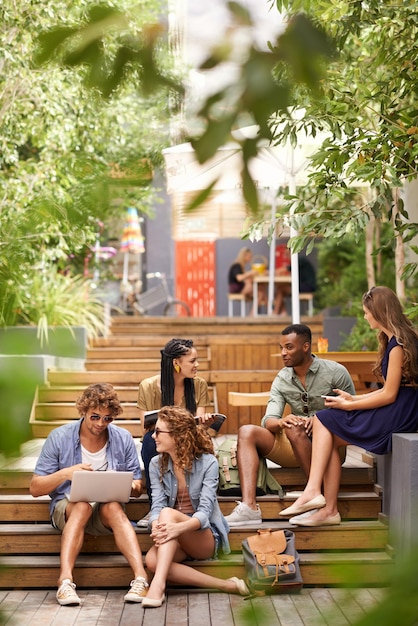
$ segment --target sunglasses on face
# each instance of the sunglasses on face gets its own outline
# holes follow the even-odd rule
[[[89,418],[93,421],[98,421],[103,420],[104,423],[111,423],[114,419],[114,418],[110,416],[106,416],[102,417],[102,416],[96,414],[92,414]]]
[[[157,437],[161,434],[163,433],[166,434],[171,434],[172,431],[161,430],[161,429],[157,427],[154,431],[155,436]]]
[[[308,405],[309,400],[309,396],[307,392],[305,392],[301,394],[301,398],[303,405],[303,411],[305,415],[308,415],[309,413],[309,403]]]

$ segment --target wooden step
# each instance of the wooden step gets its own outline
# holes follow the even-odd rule
[[[55,385],[53,386],[40,386],[38,389],[38,402],[42,404],[48,404],[61,402],[68,403],[75,403],[86,387],[79,385]],[[129,405],[136,405],[138,396],[138,385],[125,386],[115,385],[114,388],[117,393],[122,406]],[[214,405],[215,388],[213,385],[208,385],[210,404]]]
[[[27,494],[18,494],[12,495],[0,494],[0,519],[4,522],[26,522],[35,520],[41,522],[49,521],[49,496],[34,498]],[[362,519],[377,519],[381,509],[381,497],[373,492],[344,492],[340,491],[338,501],[338,505],[342,518],[347,520]],[[263,520],[277,520],[279,512],[290,505],[297,498],[286,496],[282,501],[276,496],[263,496],[256,499],[261,509]],[[147,496],[142,496],[138,499],[131,499],[127,506],[128,517],[132,520],[137,520],[143,517],[149,510]],[[218,497],[220,506],[224,515],[230,514],[236,505],[236,498]]]
[[[25,444],[26,454],[25,462],[17,460],[17,461],[10,460],[9,464],[0,469],[0,493],[11,492],[16,489],[25,489],[27,492],[37,458],[40,452],[44,439],[40,438],[32,441]],[[340,491],[356,491],[363,492],[370,491],[376,493],[376,472],[374,467],[357,467],[343,466],[342,470],[340,486]],[[278,466],[270,467],[270,471],[275,478],[283,487],[287,491],[299,491],[303,489],[306,481],[303,472],[297,468],[282,468]]]
[[[393,560],[384,552],[369,552],[325,553],[317,552],[300,554],[301,573],[305,585],[318,585],[325,586],[346,584],[355,582],[357,587],[364,585],[387,585],[393,573]],[[56,587],[59,570],[59,556],[55,555],[2,556],[1,563],[4,567],[0,568],[0,588],[7,589],[43,588]],[[74,571],[74,578],[79,588],[128,587],[132,578],[132,572],[123,556],[115,554],[109,555],[79,555]],[[220,577],[227,578],[232,576],[245,577],[245,570],[242,555],[234,553],[224,560],[194,561],[192,565],[195,569]]]
[[[158,342],[158,346],[112,346],[92,347],[87,349],[86,357],[88,361],[92,360],[113,359],[151,359],[161,361],[161,354],[160,350],[162,346]],[[200,364],[200,360],[210,361],[210,349],[207,345],[197,344],[193,343],[198,354],[199,362]]]
[[[148,335],[134,335],[130,334],[122,335],[114,335],[110,334],[105,337],[101,336],[91,338],[89,342],[89,348],[91,349],[108,348],[115,349],[123,347],[132,348],[139,348],[143,350],[154,350],[156,354],[161,350],[164,344],[162,343],[161,338],[158,334],[153,333]],[[198,351],[209,348],[208,346],[210,339],[209,335],[200,335],[196,340],[194,332],[193,335],[193,341],[194,345]],[[190,333],[186,335],[189,337]]]
[[[287,528],[295,532],[296,548],[299,552],[325,550],[353,550],[360,551],[385,550],[388,540],[388,529],[386,525],[375,520],[368,521],[344,521],[338,526],[316,528],[314,533],[311,529],[293,526],[285,521],[267,523],[263,522],[259,528],[270,528],[274,530]],[[25,554],[59,554],[61,538],[61,533],[52,527],[51,523],[2,523],[0,527],[0,555]],[[81,553],[119,553],[113,535],[99,536],[85,535]],[[233,552],[241,552],[241,542],[248,536],[255,533],[254,527],[249,526],[240,528],[231,528],[229,536],[230,545]],[[146,552],[153,544],[149,532],[145,529],[135,527],[136,532],[142,552]]]
[[[74,371],[48,370],[48,381],[50,385],[81,386],[85,387],[91,384],[99,382],[106,382],[116,386],[127,386],[138,385],[141,380],[159,373],[159,371],[153,371],[133,372],[127,369],[123,371],[110,371],[106,372],[94,370],[95,371]],[[199,375],[205,380],[209,380],[209,372],[202,371]]]
[[[85,365],[85,369],[88,371],[94,370],[101,371],[116,371],[120,370],[124,371],[127,369],[141,373],[145,371],[155,371],[155,373],[160,373],[161,359],[136,359],[126,358],[118,359],[112,358],[108,359],[100,358],[102,359],[86,360]],[[210,369],[210,362],[205,359],[199,359],[199,371],[206,371]]]
[[[40,386],[38,389],[38,401],[43,404],[61,402],[70,402],[75,403],[78,398],[83,392],[85,390],[85,386],[79,385],[55,385],[53,386]],[[115,385],[114,388],[122,404],[127,403],[136,403],[138,396],[138,385],[125,386]]]
[[[37,403],[35,406],[35,420],[52,421],[63,420],[61,421],[80,419],[80,416],[74,402],[55,402],[53,403]],[[139,411],[136,402],[123,402],[121,404],[123,412],[113,423],[121,422],[126,419],[134,420],[135,419],[139,419]]]
[[[151,334],[170,337],[192,337],[197,339],[200,335],[228,334],[242,334],[246,335],[263,333],[276,336],[288,325],[288,321],[281,320],[275,316],[246,318],[213,317],[193,318],[188,317],[168,318],[161,317],[116,316],[111,319],[111,335],[144,335]],[[323,332],[323,320],[321,315],[307,318],[313,335],[319,333],[319,337]]]
[[[373,492],[355,492],[339,491],[338,506],[342,518],[347,519],[377,519],[378,515],[381,511],[381,497]],[[263,520],[277,520],[281,511],[286,508],[297,499],[301,492],[296,492],[291,495],[286,495],[282,500],[275,496],[263,496],[256,499],[262,512]],[[217,497],[224,515],[230,514],[236,505],[236,501],[232,498]]]

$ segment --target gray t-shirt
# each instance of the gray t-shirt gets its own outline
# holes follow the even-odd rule
[[[355,391],[354,385],[348,370],[342,365],[333,361],[318,358],[313,354],[313,361],[306,375],[306,390],[302,385],[300,380],[292,367],[284,367],[278,373],[271,387],[270,396],[261,425],[265,426],[267,418],[282,418],[285,405],[289,404],[292,413],[301,416],[312,416],[319,410],[324,409],[324,400],[320,395],[335,395],[333,389],[337,388],[354,395]],[[303,409],[304,405],[309,407],[309,414],[305,414]],[[307,402],[303,401],[302,397],[306,398],[307,393]]]

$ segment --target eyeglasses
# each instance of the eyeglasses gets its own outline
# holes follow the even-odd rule
[[[114,418],[110,416],[106,416],[102,417],[102,416],[96,414],[92,414],[89,418],[93,421],[98,421],[103,420],[104,423],[111,423],[114,419]]]
[[[171,431],[162,430],[158,427],[154,429],[154,433],[157,438],[161,433],[167,434],[171,434],[173,432]]]
[[[309,396],[307,392],[305,392],[301,394],[301,399],[303,403],[303,411],[305,415],[308,415],[309,413]]]

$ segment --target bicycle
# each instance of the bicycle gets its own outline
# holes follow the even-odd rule
[[[163,316],[176,316],[182,313],[186,313],[187,317],[191,315],[190,307],[184,302],[173,297],[169,290],[165,274],[160,272],[146,274],[146,277],[150,279],[155,278],[159,280],[159,284],[141,293],[135,295],[135,300],[132,305],[139,315],[147,315],[150,310],[160,305],[165,304],[163,311]]]

